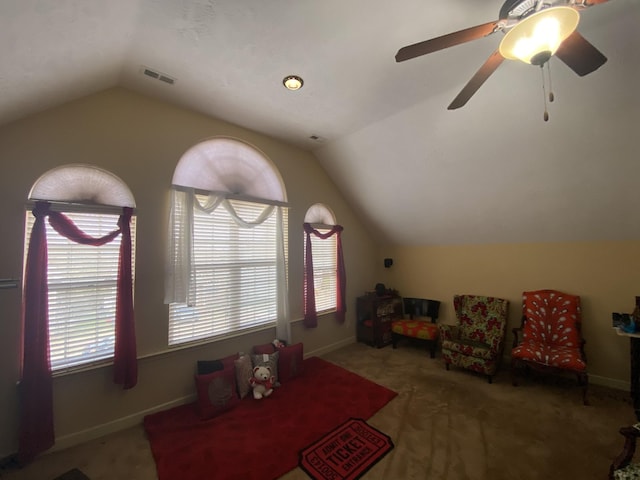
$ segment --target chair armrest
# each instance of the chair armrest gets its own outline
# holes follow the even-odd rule
[[[442,324],[438,324],[438,326],[442,340],[454,340],[459,338],[459,327],[456,325]]]

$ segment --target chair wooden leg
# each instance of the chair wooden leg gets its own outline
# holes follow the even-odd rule
[[[618,431],[625,437],[625,441],[623,450],[616,458],[610,467],[609,474],[609,479],[614,480],[614,471],[625,467],[632,461],[636,448],[636,442],[637,438],[640,434],[636,428],[631,426],[632,427],[623,427]]]
[[[580,373],[582,374],[578,374],[578,380],[580,385],[582,385],[583,395],[583,405],[588,406],[589,402],[587,397],[588,387],[588,374],[584,373]]]
[[[513,360],[511,363],[511,375],[512,385],[514,386],[518,386],[517,372],[518,366]]]
[[[445,362],[445,367],[448,372],[450,370],[450,366],[448,362]]]
[[[429,340],[428,343],[429,344],[430,358],[435,358],[436,342],[432,340]]]
[[[491,384],[492,384],[492,375],[487,375],[488,383]]]

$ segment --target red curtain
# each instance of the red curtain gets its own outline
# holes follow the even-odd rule
[[[125,207],[119,220],[119,224],[122,236],[120,247],[116,311],[116,324],[114,356],[114,383],[123,385],[124,389],[133,388],[137,382],[137,358],[134,313],[133,298],[132,259],[132,247],[130,227],[132,209]]]
[[[47,252],[46,233],[44,221],[49,209],[49,204],[37,204],[33,212],[35,220],[29,243],[25,272],[22,311],[23,345],[23,359],[20,385],[19,390],[21,402],[18,461],[25,464],[39,453],[51,447],[54,443],[52,383],[49,356],[48,301],[47,276]]]
[[[337,281],[336,296],[336,318],[339,323],[344,323],[346,310],[346,273],[344,265],[344,259],[341,238],[343,227],[339,225],[335,225],[331,230],[325,233],[320,232],[314,228],[308,223],[304,223],[303,226],[306,234],[305,243],[304,286],[303,290],[304,296],[304,325],[309,328],[313,328],[317,327],[317,314],[315,302],[315,290],[314,285],[311,234],[322,239],[327,239],[333,235],[337,235],[336,241],[337,247],[337,273],[336,277]]]
[[[104,245],[122,234],[117,287],[116,320],[116,339],[114,357],[114,382],[128,389],[136,385],[137,378],[136,342],[133,310],[130,225],[133,209],[125,207],[118,223],[120,228],[100,238],[93,238],[80,231],[70,219],[61,213],[51,211],[49,202],[38,202],[33,211],[36,220],[31,235],[27,257],[24,284],[22,324],[23,328],[23,358],[20,391],[22,404],[18,455],[21,463],[26,463],[54,444],[52,379],[49,354],[47,258],[47,244],[44,220],[48,215],[50,225],[63,236],[77,243],[96,246]]]

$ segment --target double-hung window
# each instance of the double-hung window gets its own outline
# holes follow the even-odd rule
[[[190,285],[187,301],[170,303],[169,344],[173,345],[215,337],[226,336],[258,328],[275,327],[278,314],[278,215],[282,215],[282,226],[286,232],[286,210],[281,210],[271,205],[243,200],[220,199],[217,208],[209,212],[203,208],[210,196],[200,194],[195,196],[195,205],[193,211]],[[178,229],[182,227],[175,224],[174,236],[180,235]],[[258,219],[261,223],[254,223]]]
[[[38,180],[32,189],[26,214],[25,253],[27,259],[37,213],[43,217],[46,252],[47,304],[50,367],[53,372],[109,359],[114,356],[116,331],[116,307],[118,296],[119,267],[121,260],[123,209],[119,204],[132,211],[135,203],[129,189],[119,178],[97,167],[78,165],[69,165],[49,171]],[[130,212],[126,216],[129,232],[124,239],[131,242],[130,256],[131,268],[130,299],[135,262],[135,217]],[[86,201],[87,192],[110,206],[96,205],[95,201]],[[133,321],[132,310],[128,316]]]
[[[306,327],[313,328],[317,326],[318,314],[335,311],[337,320],[341,323],[345,320],[346,307],[345,303],[346,277],[342,247],[341,234],[343,227],[335,223],[335,217],[328,207],[319,203],[311,206],[306,212],[303,226],[304,234],[304,273],[303,286],[304,322]]]
[[[165,302],[169,304],[169,322],[168,343],[172,346],[188,343],[214,340],[266,328],[276,328],[278,338],[288,339],[287,250],[288,210],[281,181],[276,169],[263,154],[247,144],[234,139],[218,138],[197,145],[184,154],[174,172],[172,192]],[[234,184],[233,192],[224,189]]]
[[[68,368],[113,357],[115,342],[115,317],[120,241],[120,236],[101,246],[79,244],[61,235],[47,222],[46,231],[48,258],[47,270],[50,359],[52,371]],[[83,233],[95,238],[103,237],[117,228],[119,214],[91,211],[68,211],[64,205],[56,205]],[[27,234],[29,237],[35,219],[30,209],[27,213]],[[135,233],[135,218],[132,218],[131,229]],[[135,261],[132,254],[132,267]]]
[[[311,240],[313,263],[313,270],[315,301],[316,309],[317,313],[323,313],[335,310],[336,306],[337,256],[337,236],[332,236],[324,239],[311,235]],[[325,235],[331,228],[318,226],[317,230]]]

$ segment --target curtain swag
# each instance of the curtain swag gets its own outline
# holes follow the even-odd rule
[[[304,325],[309,328],[313,328],[317,327],[317,314],[315,300],[315,293],[313,267],[311,237],[312,234],[321,239],[326,239],[335,234],[337,239],[337,268],[336,303],[336,318],[339,323],[344,323],[346,310],[346,273],[344,265],[344,259],[341,238],[343,227],[339,225],[335,225],[332,229],[325,233],[320,232],[308,223],[304,223],[303,227],[306,235],[305,240],[305,250],[304,283],[303,289],[304,295]]]
[[[114,370],[114,382],[128,389],[137,384],[137,367],[132,285],[132,250],[130,225],[133,209],[125,206],[118,222],[118,229],[100,238],[92,238],[83,232],[64,214],[51,210],[49,202],[37,202],[32,213],[36,219],[32,230],[27,254],[24,283],[22,314],[23,336],[23,354],[20,391],[22,405],[20,425],[18,458],[24,464],[54,444],[52,379],[49,352],[49,331],[47,266],[48,262],[45,217],[55,230],[63,236],[77,243],[96,246],[104,245],[121,235],[120,257],[118,270],[115,333]]]

